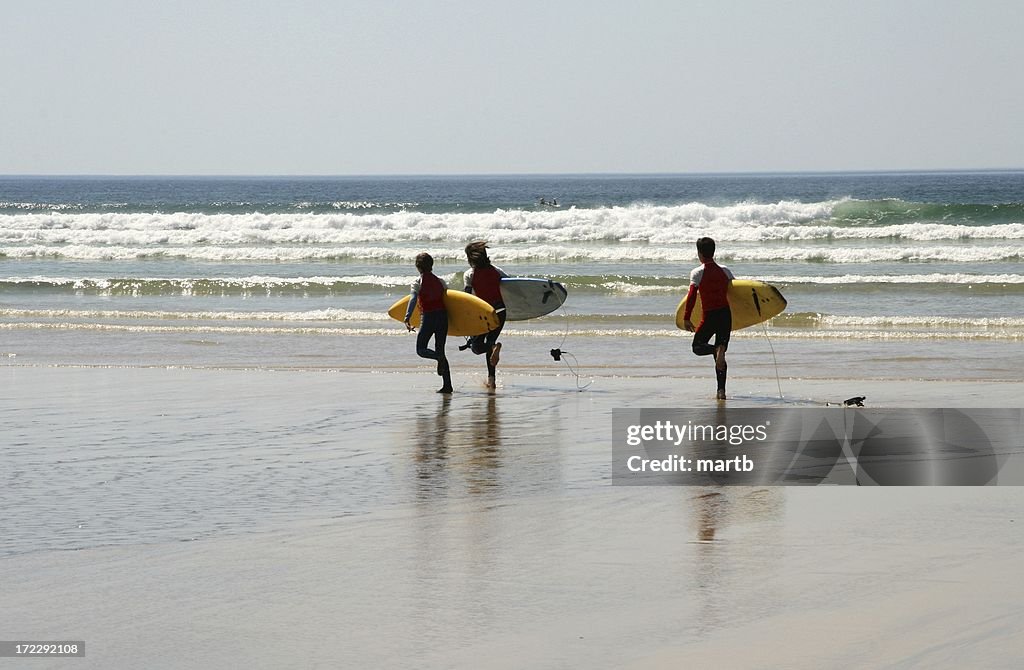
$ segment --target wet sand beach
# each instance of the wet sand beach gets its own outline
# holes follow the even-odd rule
[[[10,365],[0,369],[5,475],[0,501],[5,519],[0,559],[6,584],[0,626],[7,638],[86,640],[87,658],[35,662],[40,667],[708,667],[1010,667],[1019,657],[1024,610],[1016,572],[1022,541],[1019,487],[776,488],[624,487],[611,486],[611,415],[613,408],[710,405],[708,378],[593,376],[594,384],[581,393],[573,376],[506,373],[496,394],[487,393],[478,372],[457,371],[454,397],[435,396],[436,378],[424,370],[381,372]],[[1024,383],[844,379],[782,380],[790,404],[805,405],[859,390],[877,407],[1021,407]],[[730,407],[778,405],[776,379],[735,376]]]

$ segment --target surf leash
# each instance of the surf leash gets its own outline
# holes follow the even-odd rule
[[[785,401],[781,386],[780,374],[776,356],[767,328],[767,321],[762,322],[763,331],[770,348],[772,355],[780,401],[784,403]]]
[[[585,385],[580,386],[579,362],[575,355],[562,349],[567,339],[570,324],[568,313],[563,304],[559,306],[565,318],[565,330],[561,341],[558,347],[550,350],[549,353],[556,362],[563,361],[576,380],[577,391],[582,392],[591,386],[594,382],[593,378]],[[568,362],[571,357],[573,363]]]

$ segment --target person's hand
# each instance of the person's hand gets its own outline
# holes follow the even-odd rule
[[[687,319],[685,320],[684,321],[684,329],[689,332],[695,332],[695,328],[693,325],[691,320]]]
[[[413,332],[415,329],[411,326],[410,322],[407,318],[405,321],[404,319],[404,324],[406,327],[408,332]]]

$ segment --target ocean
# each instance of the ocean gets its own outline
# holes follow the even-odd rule
[[[696,262],[694,240],[706,235],[718,241],[718,260],[739,276],[776,284],[790,302],[787,311],[766,327],[740,332],[733,350],[751,353],[747,369],[755,374],[828,375],[836,364],[868,376],[886,374],[894,364],[928,378],[1009,378],[1024,335],[1024,172],[547,176],[230,178],[198,177],[0,177],[0,353],[20,364],[275,367],[405,367],[419,365],[404,329],[384,314],[414,279],[413,257],[424,250],[435,256],[437,274],[461,289],[466,242],[488,239],[493,261],[512,275],[550,277],[568,287],[566,308],[540,320],[511,325],[504,338],[522,353],[508,362],[523,369],[548,365],[550,348],[576,351],[582,366],[661,374],[670,369],[696,370],[683,333],[675,330],[672,317]],[[984,361],[974,361],[981,342],[991,343]]]

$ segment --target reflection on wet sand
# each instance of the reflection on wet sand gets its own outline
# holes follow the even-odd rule
[[[784,513],[784,500],[785,488],[763,488],[742,486],[699,487],[690,499],[696,532],[696,542],[715,542],[719,531],[729,526],[738,526],[755,522],[777,521],[781,519]]]
[[[396,433],[403,440],[394,446],[398,454],[409,453],[409,445],[413,445],[411,478],[406,480],[418,502],[465,496],[519,494],[558,489],[563,483],[563,459],[568,430],[564,424],[559,406],[548,406],[543,420],[538,420],[536,399],[490,394],[466,394],[418,408],[415,417]]]
[[[474,403],[465,415],[461,415],[454,421],[451,415],[451,399],[446,397],[433,416],[423,412],[416,420],[414,432],[417,447],[414,456],[416,467],[417,499],[426,500],[439,495],[447,494],[454,485],[451,479],[453,471],[461,472],[465,489],[469,494],[478,494],[501,487],[501,480],[498,471],[501,467],[502,435],[497,397],[489,394],[483,401]]]
[[[697,541],[702,542],[710,542],[714,540],[718,526],[722,523],[720,502],[722,494],[716,490],[699,495],[694,499],[697,534]]]
[[[447,472],[446,463],[448,456],[449,414],[451,406],[451,396],[443,394],[440,406],[432,416],[424,413],[417,417],[412,435],[416,445],[414,455],[417,486],[417,500],[429,498],[433,492],[447,488]]]
[[[771,577],[781,569],[781,544],[778,534],[782,528],[785,503],[783,488],[720,487],[699,487],[689,499],[696,538],[694,576],[698,608],[697,630],[701,632],[711,631],[728,625],[729,605],[736,590],[749,587],[753,565],[762,584],[771,584]],[[734,527],[748,537],[742,542],[730,542],[727,530]]]
[[[454,601],[473,604],[476,611],[472,625],[480,627],[483,634],[495,612],[489,576],[497,572],[495,549],[500,530],[490,509],[494,496],[502,491],[503,439],[498,399],[492,394],[484,398],[461,398],[454,412],[449,397],[431,414],[425,410],[415,421],[416,449],[413,454],[417,507],[420,512],[416,524],[415,596],[410,604],[412,625],[407,633],[413,636],[429,636],[438,619],[437,602]],[[440,570],[435,562],[437,556],[447,556],[445,568]],[[462,510],[456,515],[438,514],[441,508]],[[461,499],[468,503],[464,508]]]
[[[713,486],[686,487],[692,518],[696,562],[693,575],[698,611],[696,627],[699,632],[707,632],[729,625],[729,605],[736,590],[750,587],[752,565],[756,567],[756,574],[767,583],[780,568],[779,537],[785,506],[784,489],[746,486]],[[724,440],[721,444],[705,443],[701,445],[701,457],[725,460],[736,454]],[[730,425],[728,405],[720,404],[713,409],[709,409],[706,424]],[[742,542],[729,542],[730,538],[741,533],[748,539]]]
[[[468,450],[465,461],[467,486],[470,493],[479,493],[500,487],[501,482],[498,473],[501,463],[501,430],[496,396],[492,393],[487,395],[486,402],[481,406],[476,408],[469,424],[469,442],[466,446]]]

